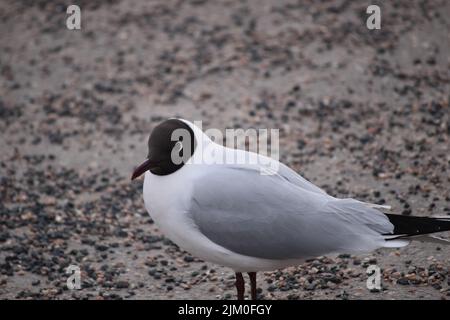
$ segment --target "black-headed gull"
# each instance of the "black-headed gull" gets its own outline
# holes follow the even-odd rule
[[[339,199],[331,196],[286,166],[273,159],[241,150],[227,148],[214,142],[196,126],[188,121],[180,119],[168,119],[153,129],[148,142],[149,156],[133,173],[132,180],[145,173],[143,191],[145,207],[162,232],[180,247],[201,259],[232,268],[236,274],[236,287],[239,300],[244,298],[244,281],[242,273],[248,272],[251,282],[251,297],[256,300],[256,272],[272,270],[300,264],[307,259],[319,256],[341,253],[360,254],[384,247],[392,248],[406,246],[410,241],[431,233],[450,230],[450,219],[392,215],[379,211],[385,207],[366,203],[353,199]],[[261,162],[236,164],[236,156],[255,156]],[[274,174],[261,174],[263,167],[278,169]],[[446,241],[434,237],[434,241]]]

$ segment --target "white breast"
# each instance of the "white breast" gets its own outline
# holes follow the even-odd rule
[[[201,233],[190,217],[189,210],[191,200],[193,176],[197,174],[201,174],[201,165],[186,165],[174,173],[164,176],[158,176],[146,171],[143,189],[145,207],[156,224],[164,234],[168,238],[180,247],[197,257],[210,262],[229,267],[237,271],[244,272],[266,270],[272,270],[299,263],[299,261],[281,260],[283,261],[256,258],[240,255],[229,250],[214,243]]]

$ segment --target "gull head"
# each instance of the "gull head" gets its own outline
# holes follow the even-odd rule
[[[196,147],[196,141],[194,133],[189,122],[182,120],[173,118],[162,122],[154,128],[149,137],[148,142],[148,155],[144,162],[139,165],[134,171],[131,178],[133,180],[149,170],[153,174],[162,176],[171,174],[183,167],[193,154]]]

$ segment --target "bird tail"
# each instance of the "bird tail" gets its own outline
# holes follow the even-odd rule
[[[419,217],[417,216],[407,216],[392,214],[385,214],[394,226],[393,234],[386,235],[387,246],[404,246],[400,244],[408,244],[410,240],[416,240],[436,243],[450,245],[450,241],[445,239],[440,238],[431,234],[439,232],[450,231],[450,216]],[[387,243],[391,242],[391,244]]]

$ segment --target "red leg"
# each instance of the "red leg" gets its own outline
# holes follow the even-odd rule
[[[248,274],[250,279],[251,287],[251,296],[252,300],[256,300],[257,298],[257,289],[256,276],[256,272],[249,272]]]
[[[242,273],[238,272],[235,273],[236,277],[236,281],[235,283],[237,291],[238,299],[239,300],[244,300],[245,284],[244,277],[243,279]]]

